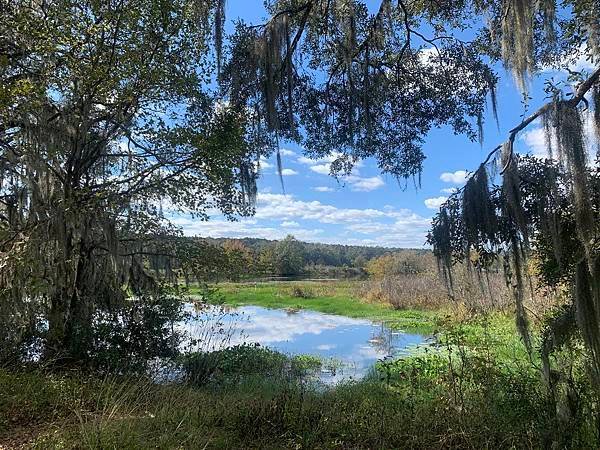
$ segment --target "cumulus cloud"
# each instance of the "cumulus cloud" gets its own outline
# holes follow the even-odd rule
[[[525,131],[521,134],[520,138],[525,144],[530,152],[535,156],[542,158],[548,157],[548,151],[544,129],[540,128],[533,128],[533,129]]]
[[[427,208],[435,210],[439,209],[442,204],[447,200],[447,197],[443,196],[439,196],[441,197],[429,198],[424,201],[424,202]]]
[[[172,222],[177,226],[181,227],[185,235],[191,236],[214,237],[240,238],[249,237],[254,238],[277,239],[283,239],[288,235],[289,230],[279,226],[271,226],[259,224],[255,219],[242,219],[234,222],[218,218],[215,218],[208,221],[201,221],[187,217],[173,217]],[[294,236],[299,239],[305,241],[320,241],[319,237],[325,230],[318,228],[294,228]]]
[[[297,222],[293,221],[285,221],[281,223],[281,225],[282,227],[291,228],[299,227],[301,225]]]
[[[330,173],[330,163],[326,163],[322,164],[319,164],[311,166],[310,167],[311,170],[317,173],[324,175],[329,175]]]
[[[295,156],[296,154],[297,153],[293,151],[288,149],[282,148],[279,151],[281,155],[286,156]]]
[[[322,157],[314,158],[310,158],[305,156],[301,156],[297,158],[297,162],[308,165],[315,165],[330,164],[336,160],[343,157],[343,153],[335,151],[329,154]],[[357,160],[354,164],[355,167],[362,167],[364,164],[362,160]]]
[[[378,189],[386,184],[380,176],[370,177],[365,178],[353,175],[351,175],[345,178],[350,185],[351,190],[356,191],[369,192]]]
[[[457,184],[457,185],[465,183],[469,172],[463,170],[459,170],[454,172],[445,172],[440,175],[440,179],[445,182],[450,183]]]
[[[452,194],[456,192],[457,192],[458,189],[454,187],[450,188],[447,188],[441,189],[441,192],[447,194]]]
[[[334,190],[333,188],[324,186],[317,186],[312,189],[318,192],[333,192]]]
[[[269,163],[267,159],[263,156],[262,157],[261,155],[259,164],[255,162],[255,166],[260,166],[261,169],[268,169],[273,167],[273,164]]]
[[[259,193],[258,198],[258,202],[255,215],[255,219],[271,219],[290,220],[295,218],[306,220],[315,220],[323,223],[336,224],[352,222],[364,220],[376,217],[392,217],[393,212],[386,212],[375,209],[365,209],[339,208],[335,206],[322,203],[318,201],[307,201],[299,200],[290,195],[266,193]]]
[[[186,235],[239,238],[244,237],[256,237],[272,239],[283,239],[289,232],[289,228],[293,228],[293,233],[299,240],[329,243],[341,243],[349,245],[374,245],[392,247],[422,247],[431,223],[431,218],[421,216],[408,209],[343,208],[317,201],[304,201],[289,195],[261,192],[258,196],[255,216],[251,218],[243,218],[235,222],[231,222],[218,217],[204,222],[192,219],[188,216],[177,216],[172,221],[181,227]],[[336,227],[334,235],[328,234],[318,224]],[[299,225],[291,227],[292,223]]]
[[[332,152],[331,154],[318,158],[310,158],[305,156],[301,156],[296,160],[300,163],[310,165],[327,163],[331,163],[343,155],[339,152]]]
[[[379,188],[385,185],[385,183],[381,176],[365,177],[360,177],[358,168],[354,168],[350,175],[341,176],[340,179],[349,185],[351,190],[354,191],[369,192]],[[311,170],[322,175],[330,175],[331,163],[324,163],[310,166]],[[325,192],[328,190],[314,188],[318,191]]]
[[[298,172],[292,169],[286,168],[281,171],[281,175],[286,176],[290,176],[297,175],[298,173]]]

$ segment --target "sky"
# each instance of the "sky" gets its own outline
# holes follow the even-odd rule
[[[246,237],[281,239],[290,233],[301,241],[406,248],[424,248],[432,218],[452,190],[462,186],[469,172],[477,168],[492,148],[506,140],[509,130],[519,123],[525,111],[521,96],[510,74],[499,68],[500,81],[497,87],[499,128],[489,112],[485,118],[483,147],[477,142],[471,142],[466,136],[456,135],[447,127],[432,130],[426,139],[423,149],[427,158],[424,162],[421,187],[416,189],[410,180],[406,186],[394,178],[380,173],[374,160],[367,159],[360,162],[350,177],[338,181],[329,175],[329,165],[334,157],[311,161],[303,155],[303,149],[294,143],[281,143],[280,150],[283,161],[284,194],[276,168],[275,156],[262,161],[256,215],[231,222],[216,214],[205,222],[183,215],[178,216],[172,221],[181,227],[186,235],[239,238]],[[228,0],[226,30],[232,30],[233,20],[239,17],[250,23],[262,23],[265,16],[262,0]],[[539,123],[534,123],[516,139],[516,149],[521,153],[545,154],[544,137]],[[543,79],[561,74],[545,71],[531,81],[528,112],[534,112],[543,102]],[[591,65],[582,59],[575,64],[577,69],[591,69]],[[374,9],[379,4],[376,0],[367,2]]]

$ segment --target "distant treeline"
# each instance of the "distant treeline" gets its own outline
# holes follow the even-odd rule
[[[377,247],[335,244],[313,243],[298,241],[291,234],[287,238],[281,241],[258,238],[243,238],[239,239],[219,238],[204,238],[207,242],[221,245],[225,242],[234,240],[240,242],[248,248],[257,253],[276,246],[278,242],[282,242],[286,240],[293,239],[301,246],[304,258],[305,265],[322,265],[340,267],[346,266],[351,267],[364,267],[365,263],[374,258],[385,254],[403,250],[398,248]]]
[[[203,244],[210,257],[206,259],[212,262],[213,267],[199,276],[206,279],[239,279],[269,276],[305,276],[343,278],[366,276],[369,263],[383,256],[407,252],[413,255],[430,255],[431,251],[394,248],[301,242],[292,235],[288,235],[284,240],[274,240],[251,238],[232,239],[228,238],[205,238],[195,237],[190,239]]]

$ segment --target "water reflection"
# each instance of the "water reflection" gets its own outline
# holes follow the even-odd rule
[[[198,312],[197,318],[186,325],[190,334],[197,339],[198,349],[208,351],[244,343],[251,344],[257,343],[290,355],[311,354],[336,363],[324,365],[321,377],[325,382],[335,382],[345,379],[359,378],[365,375],[377,360],[398,356],[409,352],[411,348],[426,342],[426,338],[421,335],[394,331],[380,323],[304,310],[281,310],[250,306],[231,308],[209,306]]]

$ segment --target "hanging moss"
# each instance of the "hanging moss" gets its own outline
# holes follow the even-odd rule
[[[498,114],[498,106],[497,97],[496,84],[496,80],[492,78],[491,74],[486,75],[486,83],[487,83],[490,96],[490,102],[492,107],[492,111],[494,119],[499,130],[500,129]]]
[[[437,258],[438,268],[444,279],[450,297],[454,298],[453,288],[452,267],[451,228],[451,220],[449,215],[447,209],[442,207],[432,230],[432,240],[436,243],[434,252]]]
[[[545,141],[546,146],[548,153],[549,158],[554,158],[554,149],[555,131],[553,127],[552,110],[548,110],[550,111],[545,114],[543,114],[541,118]]]
[[[556,35],[554,26],[556,19],[556,0],[537,0],[538,8],[542,18],[545,35],[546,43],[554,43],[556,39]]]
[[[226,0],[216,0],[215,7],[214,32],[214,37],[216,53],[217,71],[218,76],[221,72],[222,54],[223,42],[223,38],[225,19],[225,6]]]
[[[525,291],[525,287],[523,279],[524,273],[524,255],[519,244],[518,238],[514,234],[511,239],[508,253],[504,257],[504,273],[507,284],[513,294],[515,305],[516,326],[518,331],[529,354],[532,354],[532,348],[531,337],[529,331],[529,323],[526,311],[524,305]]]
[[[527,80],[534,67],[533,54],[533,37],[534,3],[530,0],[504,0],[503,3],[501,49],[502,57],[507,67],[512,71],[518,86],[522,92],[527,92]]]
[[[575,310],[572,304],[567,304],[557,309],[553,314],[549,316],[542,331],[540,350],[544,379],[551,388],[553,381],[551,374],[551,367],[550,356],[555,352],[565,346],[575,335],[577,331],[577,326],[575,315]]]
[[[542,166],[542,175],[538,181],[537,194],[539,200],[537,203],[537,214],[540,219],[541,228],[546,235],[550,237],[550,241],[552,244],[552,250],[559,268],[562,266],[563,258],[563,245],[561,237],[561,232],[562,228],[558,210],[557,200],[560,196],[558,181],[558,173],[553,165]]]
[[[590,361],[593,377],[597,387],[600,388],[600,327],[597,326],[600,321],[600,288],[597,281],[600,280],[600,259],[596,258],[593,264],[591,273],[587,261],[582,261],[577,265],[576,274],[576,280],[574,294],[574,302],[576,309],[576,318],[584,340],[592,357]]]
[[[460,201],[458,196],[453,196],[440,209],[440,213],[434,218],[431,231],[428,236],[428,242],[433,245],[434,251],[438,264],[438,268],[445,282],[450,297],[454,299],[454,291],[452,269],[454,258],[464,259],[465,251],[465,246],[464,227],[462,223],[462,211],[460,205]]]
[[[258,176],[258,173],[254,171],[252,165],[244,163],[240,168],[240,184],[243,196],[244,195],[248,203],[253,206],[256,204],[257,192],[257,185],[256,181]]]
[[[481,242],[493,241],[498,231],[498,226],[495,209],[491,200],[488,176],[485,166],[481,165],[478,169],[468,181],[464,189],[462,199],[462,220],[464,225],[468,248]]]
[[[477,114],[477,118],[478,136],[478,140],[481,146],[483,146],[484,139],[483,122],[483,114],[480,110]]]
[[[583,16],[584,28],[587,32],[588,40],[588,46],[592,53],[597,59],[600,58],[600,5],[596,2],[592,1],[584,11]]]
[[[597,154],[600,155],[600,84],[598,84],[593,87],[592,93],[594,108],[593,118],[594,124],[594,129],[596,138],[597,150]]]
[[[585,248],[588,259],[591,257],[594,234],[594,218],[587,178],[587,155],[582,121],[579,110],[565,102],[558,102],[555,111],[555,117],[554,122],[559,150],[559,156],[566,166],[572,192],[575,211],[575,219],[579,236]]]
[[[502,181],[503,209],[504,214],[509,220],[512,225],[513,233],[520,233],[527,245],[528,239],[528,233],[527,224],[521,198],[520,187],[520,178],[518,172],[518,161],[513,152],[513,143],[511,139],[502,145],[501,156],[501,162],[503,169]],[[515,236],[517,240],[520,238]]]

